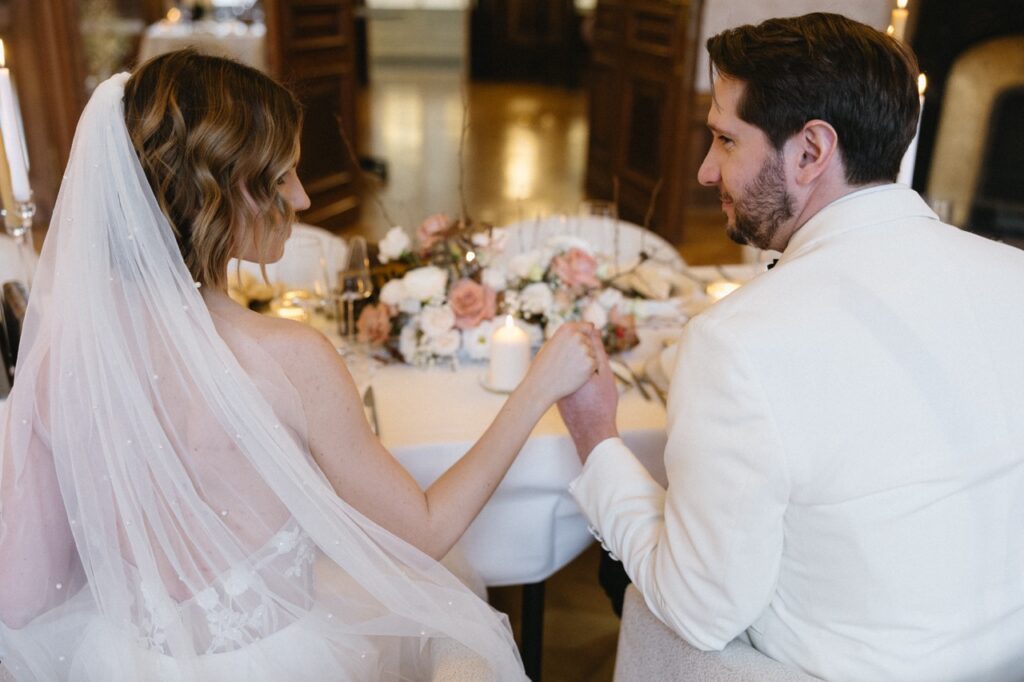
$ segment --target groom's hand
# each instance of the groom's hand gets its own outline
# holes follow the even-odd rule
[[[598,357],[598,371],[576,392],[558,401],[559,411],[570,433],[581,461],[585,462],[594,447],[605,439],[619,436],[615,422],[618,398],[618,394],[607,356],[601,347],[599,335],[597,339]]]

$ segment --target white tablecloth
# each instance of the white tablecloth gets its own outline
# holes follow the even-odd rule
[[[267,71],[267,61],[265,41],[265,27],[261,24],[248,25],[235,21],[169,22],[165,20],[147,27],[140,44],[138,59],[140,63],[155,56],[187,47],[193,47],[205,54],[232,58],[261,70]]]
[[[580,464],[573,445],[555,408],[543,416],[497,491],[459,543],[471,565],[489,586],[532,583],[544,580],[581,553],[593,539],[587,529],[587,523],[567,491],[568,483],[579,474]],[[383,443],[424,488],[431,484],[481,436],[507,397],[486,391],[479,382],[487,366],[472,364],[453,372],[450,368],[421,369],[397,364],[379,369],[372,380]],[[662,457],[665,441],[665,410],[659,401],[647,402],[631,389],[620,397],[619,426],[625,441],[658,477],[664,480]]]

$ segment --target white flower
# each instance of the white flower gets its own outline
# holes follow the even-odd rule
[[[493,291],[498,292],[504,291],[507,286],[507,279],[504,271],[496,267],[488,267],[483,270],[481,277],[482,283]]]
[[[381,263],[386,263],[392,260],[396,260],[402,257],[402,255],[408,251],[411,241],[404,229],[398,225],[390,229],[379,243],[379,253],[378,257]]]
[[[495,324],[495,320],[489,320],[483,322],[476,327],[464,330],[462,336],[462,344],[467,354],[471,359],[478,360],[484,360],[489,358],[491,337],[493,333]]]
[[[613,288],[607,288],[602,291],[597,300],[605,310],[610,310],[621,303],[624,297],[620,290]]]
[[[424,334],[429,337],[438,337],[445,334],[454,328],[455,321],[455,317],[454,313],[450,307],[446,305],[440,306],[434,305],[430,305],[425,307],[419,316],[419,325]]]
[[[419,300],[411,298],[403,298],[398,307],[400,312],[411,315],[417,315],[422,309],[423,305]]]
[[[545,258],[545,254],[539,250],[531,250],[515,256],[509,261],[509,272],[515,277],[522,280],[539,281],[543,276],[544,269],[549,258]]]
[[[607,325],[608,319],[608,314],[604,307],[597,301],[591,301],[584,310],[582,314],[583,321],[592,323],[596,329],[601,330]]]
[[[379,296],[380,302],[397,307],[401,305],[404,299],[408,297],[403,280],[399,279],[393,279],[386,282],[380,291]]]
[[[448,279],[447,272],[435,266],[426,266],[408,271],[403,278],[403,284],[408,296],[419,301],[428,301],[435,298],[441,298],[445,295]]]
[[[404,326],[400,332],[399,343],[399,351],[402,356],[404,361],[409,364],[415,364],[419,349],[418,338],[419,334],[415,319]]]
[[[461,343],[461,333],[456,329],[450,329],[449,331],[430,338],[430,343],[429,347],[430,351],[440,356],[453,356],[458,350]]]
[[[520,310],[529,315],[546,315],[553,303],[553,295],[551,290],[547,284],[539,282],[527,286],[520,292],[519,301]]]

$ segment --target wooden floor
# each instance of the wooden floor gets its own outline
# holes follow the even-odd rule
[[[465,210],[472,219],[498,225],[547,215],[576,213],[583,199],[588,127],[585,91],[527,84],[475,83],[464,86],[459,70],[452,68],[387,68],[373,68],[370,87],[362,93],[360,104],[360,153],[386,161],[389,173],[386,184],[367,178],[361,223],[350,231],[377,241],[395,223],[412,230],[427,216],[438,212],[457,217]],[[741,260],[740,249],[724,236],[724,220],[719,212],[689,214],[680,251],[690,264],[730,263]],[[463,141],[463,121],[467,123]]]
[[[423,218],[438,211],[453,216],[461,214],[463,199],[470,217],[497,225],[529,218],[577,211],[582,200],[587,146],[587,104],[583,91],[531,85],[475,83],[463,88],[458,70],[377,68],[360,102],[361,154],[377,157],[388,163],[388,183],[368,182],[362,221],[353,231],[376,241],[394,223],[413,230]],[[598,551],[595,545],[548,581],[544,635],[543,679],[547,682],[611,681],[619,622],[597,582]],[[722,216],[716,213],[690,216],[679,250],[690,264],[738,263],[741,250],[724,236]],[[521,590],[515,587],[491,589],[491,604],[509,615],[518,636]],[[465,110],[468,120],[461,158],[459,151]]]

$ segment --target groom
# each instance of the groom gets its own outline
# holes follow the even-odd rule
[[[688,323],[670,391],[665,459],[669,488],[658,485],[618,438],[614,420],[617,394],[607,367],[560,406],[584,465],[573,494],[608,548],[619,557],[652,611],[690,644],[714,651],[746,632],[754,646],[770,656],[825,679],[1023,679],[1024,670],[1024,253],[942,224],[916,193],[893,182],[918,120],[917,67],[913,54],[890,37],[838,15],[812,14],[728,30],[708,40],[715,89],[707,123],[715,138],[699,172],[700,183],[718,188],[732,239],[784,253],[776,266]]]

